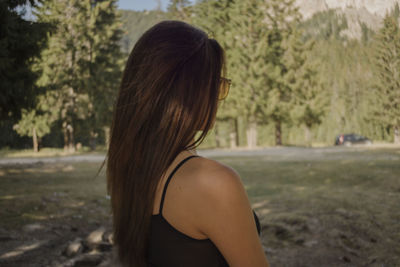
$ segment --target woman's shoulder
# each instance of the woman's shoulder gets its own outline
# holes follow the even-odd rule
[[[215,160],[202,157],[199,158],[192,162],[191,174],[186,177],[190,177],[189,181],[192,195],[192,199],[201,212],[203,208],[209,211],[209,208],[217,205],[224,206],[243,201],[247,201],[245,189],[242,183],[240,176],[236,170],[229,166]]]
[[[196,161],[197,162],[193,162],[193,171],[191,177],[191,181],[192,185],[199,189],[199,191],[204,190],[206,191],[202,193],[213,193],[214,190],[219,192],[228,190],[232,187],[243,187],[240,176],[236,170],[231,167],[220,162],[219,161],[203,157],[198,157]]]
[[[241,266],[268,266],[259,238],[254,215],[246,191],[238,173],[233,168],[214,160],[202,159],[198,159],[197,166],[199,166],[191,182],[193,195],[191,196],[193,203],[191,213],[193,220],[193,224],[201,234],[207,237],[216,245],[230,265]]]

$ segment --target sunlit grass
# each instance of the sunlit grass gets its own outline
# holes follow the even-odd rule
[[[26,168],[6,167],[2,167],[3,174],[0,178],[0,226],[10,227],[14,227],[39,220],[50,219],[65,218],[74,214],[86,214],[88,209],[100,210],[100,212],[92,217],[101,217],[108,212],[108,201],[106,195],[105,177],[101,173],[97,178],[95,175],[101,163],[84,163],[64,164],[58,163],[56,164],[39,164],[30,166]]]
[[[15,257],[25,253],[25,252],[36,249],[37,248],[44,244],[46,242],[41,241],[37,241],[35,242],[27,245],[23,245],[13,249],[12,251],[0,255],[0,259],[5,259]]]
[[[356,265],[363,266],[374,259],[382,259],[378,262],[390,264],[399,260],[400,250],[400,208],[400,156],[399,149],[371,149],[346,149],[338,151],[322,152],[318,150],[304,150],[304,154],[284,154],[257,156],[229,156],[213,158],[235,169],[240,175],[253,207],[258,215],[263,227],[263,242],[265,247],[269,248],[269,259],[278,266],[286,250],[300,257],[315,250],[326,250],[332,258],[337,259],[344,253],[350,258],[353,252],[359,255],[360,261],[352,261]],[[109,200],[107,196],[104,170],[97,178],[95,175],[101,163],[83,162],[79,163],[44,163],[21,166],[0,167],[0,227],[17,230],[29,223],[59,222],[61,224],[78,221],[85,223],[89,221],[102,223],[110,219]],[[318,154],[307,154],[312,151]]]
[[[367,149],[362,151],[343,151],[338,155],[325,154],[319,158],[308,158],[307,154],[296,159],[292,157],[278,156],[272,159],[268,157],[221,157],[217,159],[232,167],[239,172],[251,201],[264,226],[264,246],[271,248],[270,258],[276,265],[288,250],[298,260],[303,255],[311,252],[314,245],[318,246],[314,250],[329,251],[329,255],[337,255],[336,260],[340,263],[340,255],[353,258],[357,255],[353,262],[355,266],[374,261],[390,265],[400,261],[400,192],[400,160],[399,151],[395,149]]]

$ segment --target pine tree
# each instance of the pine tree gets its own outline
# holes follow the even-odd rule
[[[191,4],[189,0],[171,0],[169,5],[168,8],[169,17],[172,19],[184,21],[190,23],[191,19],[192,12],[192,8]]]
[[[329,96],[324,89],[322,84],[319,79],[318,75],[317,66],[311,62],[310,53],[315,43],[314,41],[303,42],[301,31],[294,30],[287,42],[285,55],[284,56],[284,63],[287,69],[284,77],[285,81],[290,89],[291,95],[291,117],[296,125],[305,125],[305,140],[307,145],[311,146],[311,128],[321,123],[325,112],[326,106],[329,101]]]
[[[41,59],[41,68],[43,71],[39,84],[45,88],[56,90],[59,99],[61,99],[60,116],[64,138],[64,150],[75,151],[74,131],[79,116],[86,116],[82,114],[77,114],[78,109],[89,106],[84,90],[84,76],[86,72],[85,65],[86,57],[88,54],[88,49],[84,35],[88,21],[84,10],[86,7],[82,1],[72,0],[63,0],[57,1],[47,1],[38,9],[37,16],[39,21],[50,23],[55,27],[50,35],[47,49],[43,51]]]
[[[243,117],[248,122],[247,133],[248,146],[253,147],[257,145],[257,123],[273,121],[276,126],[277,144],[281,144],[281,124],[289,118],[289,93],[282,78],[285,72],[285,67],[282,60],[284,54],[283,41],[289,36],[291,24],[299,19],[299,14],[292,0],[284,1],[272,0],[274,1],[250,0],[248,1],[202,1],[199,5],[203,15],[196,19],[207,21],[200,23],[213,32],[221,39],[227,54],[228,69],[231,74],[234,85],[226,102],[227,115],[238,118]]]
[[[387,14],[384,19],[383,27],[381,29],[377,37],[376,52],[376,60],[375,58],[376,70],[375,75],[376,75],[378,82],[373,89],[373,96],[371,99],[371,106],[373,119],[384,126],[389,127],[393,130],[395,143],[400,143],[400,58],[400,33],[398,21],[388,14]]]
[[[292,27],[300,22],[301,16],[293,0],[281,1],[277,0],[269,1],[269,5],[265,10],[261,9],[267,15],[265,19],[268,29],[264,37],[267,43],[261,46],[263,62],[259,65],[255,64],[254,67],[261,71],[259,75],[260,79],[259,89],[259,114],[263,121],[267,122],[272,121],[275,127],[275,145],[282,145],[282,124],[290,120],[291,96],[290,89],[283,79],[287,70],[283,59],[285,52],[284,42],[289,38],[293,31]]]
[[[64,149],[75,151],[75,130],[78,125],[90,132],[92,136],[96,137],[96,131],[110,122],[113,103],[113,95],[119,83],[119,77],[121,66],[121,55],[119,46],[121,25],[116,14],[116,1],[104,1],[52,0],[44,3],[39,10],[37,15],[39,20],[53,24],[55,28],[49,38],[48,48],[42,53],[41,67],[43,71],[40,81],[40,85],[56,91],[61,102],[59,113],[62,124],[64,139]]]
[[[316,13],[309,19],[300,23],[300,28],[304,30],[305,39],[326,40],[340,40],[344,41],[346,38],[346,36],[342,35],[342,31],[348,29],[348,24],[347,20],[346,15],[338,13],[337,10],[330,9],[328,10]]]
[[[199,27],[207,32],[211,38],[215,38],[221,45],[224,48],[226,60],[226,73],[223,74],[234,80],[233,86],[231,88],[228,96],[220,105],[218,109],[216,127],[215,125],[217,144],[220,138],[217,131],[218,127],[218,122],[229,122],[230,126],[230,131],[229,135],[231,147],[235,147],[239,146],[239,112],[241,108],[239,105],[242,101],[239,96],[238,93],[241,88],[236,86],[235,83],[236,79],[233,77],[235,72],[235,67],[232,63],[232,55],[235,51],[233,44],[233,36],[232,32],[234,29],[231,24],[231,9],[234,3],[232,0],[207,0],[197,3],[193,8],[194,13],[192,21],[194,25]]]
[[[23,18],[24,13],[20,11],[26,5],[36,6],[35,1],[22,0],[18,1],[0,1],[0,88],[1,92],[0,99],[0,121],[7,120],[18,120],[21,116],[21,108],[29,109],[35,106],[36,96],[40,90],[34,85],[40,74],[32,70],[32,66],[34,59],[40,55],[40,52],[46,40],[46,32],[48,29],[48,25],[44,23],[28,21]]]
[[[250,1],[239,1],[234,3],[231,7],[230,15],[231,21],[231,29],[228,35],[229,39],[228,46],[229,46],[228,55],[229,66],[231,70],[234,87],[231,91],[233,105],[237,112],[237,117],[243,117],[247,122],[247,129],[246,131],[248,148],[257,146],[257,125],[260,121],[259,115],[261,106],[264,99],[260,93],[263,87],[266,86],[267,61],[266,57],[269,46],[268,39],[270,32],[269,26],[265,21],[266,16],[269,6],[265,1],[252,0]]]
[[[122,69],[124,62],[119,43],[122,36],[122,25],[120,21],[120,16],[117,12],[116,0],[110,1],[98,1],[91,4],[88,36],[87,36],[89,51],[89,58],[87,62],[88,76],[86,88],[92,105],[89,127],[92,147],[94,150],[96,141],[94,140],[99,133],[100,130],[104,130],[106,146],[108,143],[109,127],[111,124],[113,106],[116,96],[117,89],[119,85]]]
[[[50,132],[51,127],[53,122],[57,120],[58,116],[57,109],[60,105],[59,99],[56,96],[54,91],[49,91],[44,94],[39,96],[38,97],[38,102],[36,108],[30,110],[22,109],[22,116],[18,123],[14,125],[13,129],[21,136],[27,136],[32,137],[32,141],[33,147],[34,152],[38,152],[41,138]]]

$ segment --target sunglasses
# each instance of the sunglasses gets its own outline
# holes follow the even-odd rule
[[[221,100],[225,99],[227,96],[228,95],[231,84],[232,83],[231,80],[223,77],[221,77],[220,80],[219,97],[218,99]]]

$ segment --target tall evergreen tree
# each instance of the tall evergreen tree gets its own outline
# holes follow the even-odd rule
[[[64,139],[64,150],[75,151],[75,139],[74,132],[77,121],[79,117],[86,119],[87,112],[79,115],[76,111],[89,106],[88,98],[84,86],[85,75],[87,72],[86,65],[87,57],[89,50],[85,36],[89,19],[87,15],[89,12],[85,10],[88,7],[82,1],[72,0],[52,0],[44,3],[38,10],[37,14],[38,20],[56,25],[54,29],[50,35],[47,49],[42,54],[41,67],[43,71],[39,84],[48,89],[56,90],[58,98],[61,99],[61,105],[59,111]]]
[[[268,25],[268,33],[264,36],[266,43],[262,48],[262,55],[264,68],[260,74],[262,80],[259,86],[259,97],[261,101],[259,101],[259,112],[264,122],[272,121],[275,127],[275,145],[282,145],[282,124],[290,120],[290,116],[289,111],[291,107],[291,93],[290,88],[284,80],[284,76],[287,71],[284,60],[285,49],[284,44],[287,39],[291,36],[293,30],[293,26],[300,22],[301,16],[295,4],[295,0],[286,0],[284,1],[275,0],[268,2],[269,6],[265,9],[261,9],[266,15],[263,21]],[[261,66],[255,65],[253,66],[261,71]]]
[[[170,18],[172,19],[179,20],[187,22],[191,22],[192,8],[191,4],[189,0],[170,0],[170,2],[168,8],[168,13]]]
[[[33,151],[38,153],[40,143],[42,137],[49,133],[51,129],[52,123],[58,119],[58,111],[57,109],[60,105],[59,100],[56,96],[54,91],[47,91],[46,93],[38,96],[38,100],[36,108],[30,110],[22,109],[22,116],[18,123],[13,126],[14,130],[21,136],[27,136],[32,137]]]
[[[348,29],[348,22],[345,14],[339,14],[337,10],[330,9],[325,11],[315,13],[311,18],[307,20],[300,23],[300,28],[304,31],[305,39],[324,40],[345,40],[346,36],[342,35],[342,31]]]
[[[295,124],[305,126],[305,140],[307,145],[311,146],[311,128],[316,125],[318,125],[322,122],[322,118],[326,110],[326,106],[329,102],[328,95],[324,89],[322,84],[319,79],[316,65],[312,61],[311,63],[310,53],[315,43],[314,41],[303,42],[300,30],[294,30],[294,31],[289,38],[285,50],[284,61],[287,71],[284,77],[285,81],[290,89],[291,95],[291,116]]]
[[[89,49],[89,55],[87,69],[89,70],[87,81],[87,90],[90,102],[92,105],[90,121],[89,125],[92,148],[95,148],[96,138],[100,130],[104,130],[106,145],[108,144],[109,132],[109,128],[111,124],[113,106],[122,73],[122,67],[124,63],[119,43],[122,37],[122,25],[120,21],[120,16],[117,12],[116,0],[110,1],[93,1],[91,4],[89,30],[87,33],[87,37]]]
[[[217,115],[217,122],[229,122],[230,126],[229,133],[231,147],[239,146],[239,120],[242,100],[239,95],[241,88],[236,86],[235,85],[237,80],[234,76],[235,72],[235,67],[232,60],[233,54],[236,53],[233,42],[233,34],[234,29],[231,24],[231,9],[234,4],[234,0],[206,0],[197,3],[193,8],[194,14],[192,21],[192,23],[206,31],[211,37],[217,39],[224,49],[225,50],[226,64],[226,73],[224,74],[234,81],[234,83],[227,98],[220,104]],[[216,131],[216,140],[220,138]]]
[[[266,56],[269,47],[268,40],[268,36],[270,33],[269,25],[265,22],[267,12],[269,5],[266,1],[251,0],[249,1],[237,1],[231,8],[231,27],[228,58],[230,62],[229,65],[232,68],[231,73],[233,73],[232,79],[235,87],[232,91],[232,101],[237,111],[237,116],[243,117],[247,122],[247,129],[246,131],[248,148],[257,146],[257,125],[260,121],[259,115],[260,111],[260,105],[265,100],[260,93],[262,89],[267,83],[265,74],[267,73]]]
[[[245,118],[247,122],[247,139],[249,148],[257,145],[257,124],[261,122],[268,122],[272,120],[276,126],[276,143],[281,145],[281,124],[289,118],[289,92],[283,81],[283,76],[286,70],[282,61],[284,53],[283,41],[289,36],[292,22],[299,20],[300,15],[292,0],[282,1],[275,0],[271,1],[254,0],[244,1],[207,1],[202,1],[198,4],[203,15],[196,19],[208,21],[200,23],[223,38],[220,38],[227,52],[228,68],[235,86],[232,90],[226,104],[228,115]]]
[[[373,98],[371,98],[371,104],[372,114],[371,114],[376,121],[386,127],[392,128],[394,135],[394,143],[400,143],[400,58],[400,33],[398,20],[387,14],[384,19],[383,27],[381,29],[377,37],[376,52],[376,57],[375,61],[376,67],[376,76],[378,81],[373,90]]]
[[[83,127],[90,127],[86,131],[91,132],[94,138],[96,134],[96,129],[109,123],[113,99],[113,94],[118,86],[118,81],[120,69],[120,49],[118,45],[120,36],[120,26],[116,14],[116,1],[104,1],[52,0],[44,3],[40,8],[37,15],[39,20],[57,25],[49,38],[48,48],[42,54],[41,68],[44,70],[40,80],[40,85],[56,91],[61,100],[60,113],[64,137],[64,148],[75,151],[75,138],[74,131],[79,122],[84,122]]]
[[[1,92],[0,99],[0,121],[11,119],[19,119],[21,115],[21,108],[29,109],[35,106],[36,96],[40,90],[35,86],[35,82],[40,74],[32,70],[32,65],[35,58],[39,56],[46,39],[46,32],[48,29],[48,25],[40,22],[27,21],[24,17],[24,12],[20,11],[27,5],[35,6],[37,4],[32,0],[22,0],[18,1],[0,1],[0,88]]]

